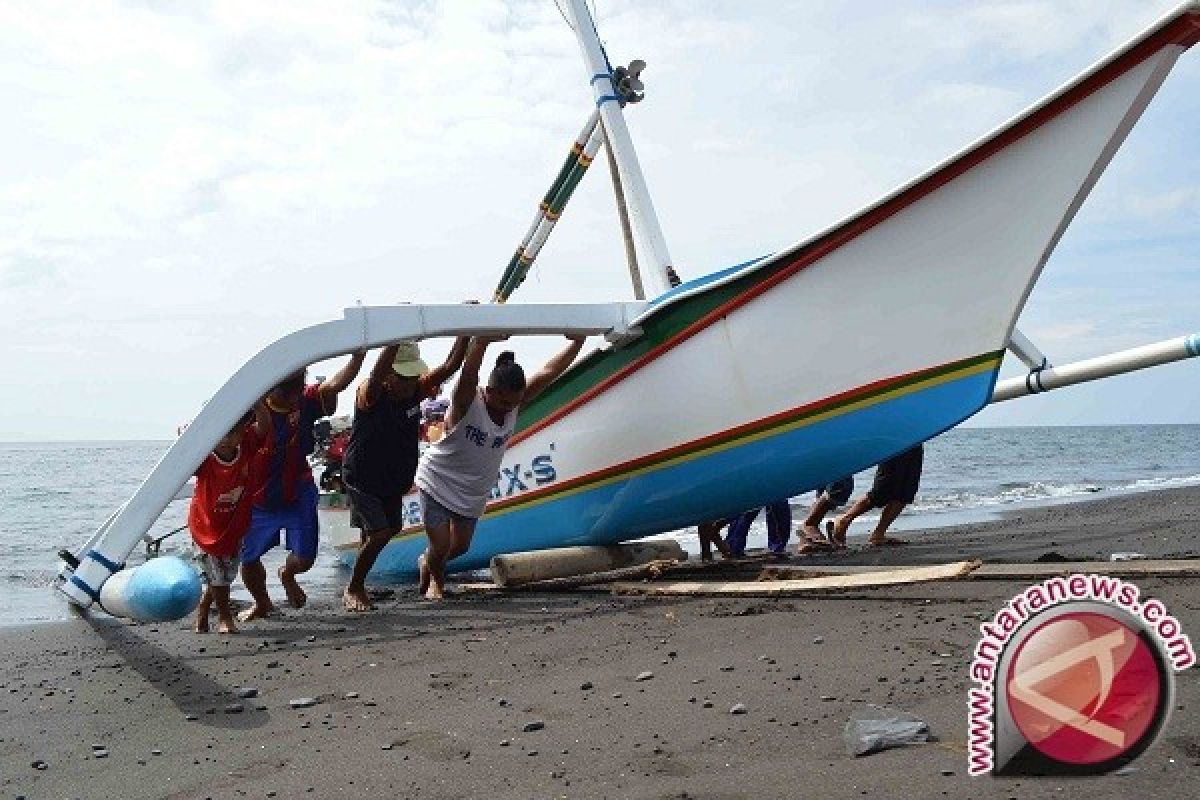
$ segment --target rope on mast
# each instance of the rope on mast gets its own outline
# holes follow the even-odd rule
[[[635,243],[618,166],[611,146],[608,142],[607,133],[601,122],[601,129],[605,137],[605,147],[618,217],[621,229],[627,264],[630,274],[635,299],[645,300],[645,292],[638,262]]]

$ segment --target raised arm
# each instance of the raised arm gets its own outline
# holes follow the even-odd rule
[[[391,371],[399,347],[396,343],[382,348],[372,370],[366,379],[359,386],[356,392],[355,404],[356,408],[366,409],[374,404],[383,388],[385,378]]]
[[[352,354],[347,364],[336,373],[322,382],[319,387],[319,393],[322,413],[328,414],[336,410],[336,398],[339,393],[348,387],[359,373],[365,358],[366,350],[361,350]]]
[[[521,404],[526,405],[539,395],[546,387],[570,367],[577,357],[587,337],[580,335],[567,336],[570,343],[565,349],[551,359],[536,373],[529,379]]]
[[[444,363],[434,368],[421,378],[421,385],[420,390],[423,397],[430,396],[463,365],[472,337],[460,336],[456,340]]]
[[[488,345],[499,339],[486,337],[474,337],[467,348],[461,371],[451,397],[451,404],[446,417],[447,429],[453,428],[465,415],[475,397],[478,388],[480,368]]]
[[[259,441],[265,444],[271,442],[272,426],[270,413],[265,395],[255,403],[253,408],[255,433]]]

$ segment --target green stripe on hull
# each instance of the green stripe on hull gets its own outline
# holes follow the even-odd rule
[[[669,306],[645,321],[641,326],[643,335],[623,348],[595,352],[564,374],[532,403],[521,411],[516,430],[517,434],[538,423],[601,382],[643,356],[717,308],[764,281],[795,260],[782,261],[777,264],[754,272],[728,284],[722,285]]]

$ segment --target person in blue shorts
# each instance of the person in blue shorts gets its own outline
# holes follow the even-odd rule
[[[305,384],[306,370],[299,370],[272,389],[255,407],[255,428],[261,445],[255,459],[255,489],[249,529],[241,544],[241,578],[254,600],[253,606],[239,616],[244,622],[265,616],[275,610],[266,587],[266,572],[261,562],[262,556],[279,544],[282,532],[288,556],[278,575],[290,605],[300,609],[308,599],[296,578],[311,568],[316,558],[318,541],[317,490],[307,458],[315,447],[314,421],[336,411],[338,393],[347,388],[360,371],[366,352],[357,352],[338,373],[318,384]]]

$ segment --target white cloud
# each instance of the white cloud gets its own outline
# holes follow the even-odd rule
[[[1131,34],[1149,25],[1172,6],[1164,3],[1131,3],[1118,0],[994,0],[990,1],[946,4],[933,10],[924,10],[907,15],[906,26],[911,33],[925,36],[924,43],[929,47],[946,49],[975,59],[990,60],[1005,58],[1027,60],[1060,55],[1082,46],[1093,45],[1110,49],[1124,42]]]

